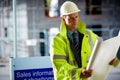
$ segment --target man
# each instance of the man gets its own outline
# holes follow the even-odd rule
[[[92,49],[94,45],[96,40],[97,40],[98,36],[91,31],[92,30],[87,30],[86,27],[85,23],[83,23],[80,19],[79,21],[79,16],[78,12],[80,11],[75,3],[74,3],[70,1],[67,1],[63,3],[60,9],[60,11],[62,19],[60,32],[54,37],[53,42],[51,49],[51,53],[50,54],[53,65],[54,74],[55,80],[85,80],[92,75],[93,70],[86,70],[86,68],[89,58],[91,55]],[[111,65],[117,62],[117,57],[110,62],[110,66]]]

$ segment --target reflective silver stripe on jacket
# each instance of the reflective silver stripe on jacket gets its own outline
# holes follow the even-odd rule
[[[55,55],[54,54],[53,59],[61,59],[65,60],[71,65],[75,65],[77,63],[73,60],[69,60],[68,56],[60,55]]]
[[[55,55],[54,54],[53,59],[63,59],[67,60],[67,56],[59,55]]]
[[[71,75],[72,73],[72,80],[76,80],[76,68],[73,69]]]
[[[91,49],[92,50],[94,46],[94,41],[93,43],[92,37],[89,31],[87,29],[86,32],[89,36],[89,41]]]

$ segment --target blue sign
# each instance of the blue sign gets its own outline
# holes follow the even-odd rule
[[[14,80],[54,80],[53,71],[53,69],[51,68],[42,68],[38,69],[34,69],[20,70],[15,70],[14,73]]]

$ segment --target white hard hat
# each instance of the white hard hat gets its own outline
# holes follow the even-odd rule
[[[78,12],[80,11],[75,3],[74,3],[70,1],[67,1],[63,3],[60,9],[60,16],[63,17],[61,16],[66,15]]]

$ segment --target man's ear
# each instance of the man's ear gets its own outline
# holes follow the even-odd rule
[[[62,20],[63,21],[65,22],[65,18],[64,20],[65,17],[63,15]]]

